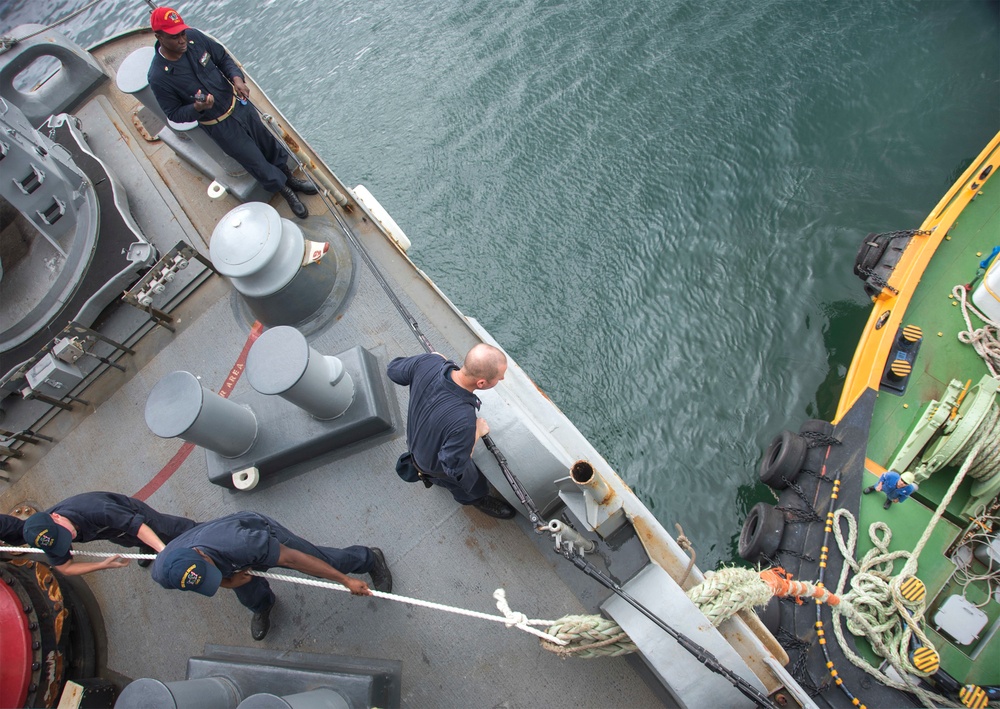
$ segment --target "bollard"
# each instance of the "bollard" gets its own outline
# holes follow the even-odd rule
[[[147,398],[145,416],[147,425],[154,434],[162,438],[178,438],[203,447],[226,458],[235,458],[248,452],[255,442],[257,435],[257,420],[250,408],[239,405],[203,387],[194,375],[185,371],[175,371],[162,378],[153,388]]]
[[[249,202],[234,208],[221,219],[212,234],[210,252],[214,268],[229,279],[259,321],[268,326],[304,324],[321,312],[335,285],[337,273],[334,258],[324,258],[304,266],[306,241],[300,228],[289,220],[283,219],[272,206],[258,202]]]
[[[224,677],[209,677],[205,678],[165,683],[155,679],[143,678],[133,681],[123,689],[114,706],[115,709],[235,709],[239,704],[242,697],[233,683]]]
[[[323,355],[314,350],[299,331],[289,326],[279,326],[268,330],[259,337],[248,354],[246,372],[249,383],[258,392],[265,395],[276,395],[303,409],[318,420],[331,420],[343,415],[353,402],[355,394],[354,382],[338,357]]]
[[[238,705],[238,709],[350,709],[351,706],[340,693],[330,688],[323,687],[306,692],[291,695],[279,696],[267,693],[261,693],[250,696]]]

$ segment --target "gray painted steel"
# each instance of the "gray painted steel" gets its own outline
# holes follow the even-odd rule
[[[179,438],[203,447],[227,458],[233,458],[245,454],[253,445],[258,433],[257,419],[251,409],[224,398],[202,386],[194,375],[185,371],[175,371],[162,378],[153,388],[146,401],[145,418],[148,428],[160,438]]]
[[[355,396],[352,404],[341,416],[330,420],[320,420],[284,399],[265,395],[253,390],[232,397],[228,404],[243,404],[256,413],[259,425],[257,439],[252,448],[237,456],[223,456],[211,449],[205,451],[209,480],[218,485],[233,487],[232,474],[248,468],[256,468],[261,478],[276,481],[288,477],[277,475],[290,468],[309,462],[342,448],[360,443],[393,429],[393,416],[385,390],[381,365],[371,353],[360,346],[336,355],[355,384]]]
[[[292,695],[279,696],[267,693],[255,694],[242,702],[237,709],[352,709],[351,705],[335,690],[328,688],[319,688],[310,691]]]
[[[354,399],[355,388],[351,377],[337,357],[322,355],[308,345],[305,337],[296,329],[286,326],[279,326],[269,330],[259,337],[248,354],[246,373],[250,384],[259,394],[279,396],[320,420],[330,420],[343,415]]]
[[[212,263],[219,273],[230,278],[235,289],[244,296],[246,302],[257,318],[266,325],[295,325],[306,322],[321,309],[333,290],[337,278],[336,261],[326,257],[317,262],[302,266],[305,249],[305,239],[299,227],[287,219],[283,219],[272,206],[258,202],[251,202],[235,208],[223,217],[213,231],[211,254]]]
[[[223,677],[205,677],[207,678],[186,680],[165,683],[155,679],[143,678],[133,681],[123,689],[115,704],[115,709],[233,709],[238,706],[241,696],[232,682]]]

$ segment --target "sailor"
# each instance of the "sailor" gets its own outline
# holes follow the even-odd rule
[[[474,391],[494,388],[504,377],[508,364],[504,352],[490,345],[479,343],[468,352],[461,368],[437,352],[393,359],[387,367],[388,377],[395,383],[410,387],[407,427],[408,451],[398,458],[397,470],[401,478],[410,482],[422,479],[427,486],[436,485],[449,490],[456,501],[464,505],[470,505],[490,516],[502,519],[514,518],[516,510],[504,500],[491,494],[489,482],[471,459],[477,441],[490,431],[486,419],[476,417],[481,404]]]
[[[309,211],[294,193],[317,194],[317,188],[308,181],[294,178],[287,166],[287,153],[263,124],[247,101],[251,93],[237,64],[221,45],[201,32],[186,25],[175,10],[160,6],[152,12],[150,23],[156,39],[155,52],[148,74],[149,85],[163,111],[170,120],[177,123],[198,122],[224,152],[236,160],[268,191],[281,193],[296,216],[305,219]]]
[[[0,540],[9,545],[18,546],[23,543],[23,529],[24,521],[17,517],[5,514],[0,514]]]
[[[865,488],[863,494],[870,494],[877,491],[885,493],[887,498],[883,505],[884,509],[888,510],[894,502],[901,503],[907,499],[918,489],[914,474],[910,472],[900,473],[890,470],[881,475],[876,485]]]
[[[243,605],[254,613],[251,623],[251,634],[254,640],[263,640],[270,628],[270,614],[276,599],[266,579],[247,573],[249,569],[264,571],[277,566],[296,570],[308,575],[329,580],[347,587],[353,595],[372,595],[365,581],[345,575],[351,573],[369,573],[374,589],[387,593],[392,591],[392,578],[381,549],[362,546],[351,546],[343,549],[317,546],[296,535],[271,518],[259,513],[244,511],[206,522],[175,539],[158,555],[151,569],[152,578],[164,588],[191,591],[212,597],[219,587],[232,588]]]
[[[93,562],[75,561],[70,553],[73,542],[82,543],[98,540],[106,540],[125,547],[140,547],[142,553],[156,553],[162,550],[167,542],[194,527],[197,523],[184,517],[162,514],[140,500],[112,492],[87,492],[70,497],[44,511],[30,516],[23,524],[23,540],[29,545],[41,549],[52,566],[67,576],[75,576],[103,569],[123,567],[128,564],[128,560],[116,555]],[[150,560],[140,560],[139,566],[149,566]]]

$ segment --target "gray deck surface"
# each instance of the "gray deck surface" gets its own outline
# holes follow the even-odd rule
[[[499,624],[330,591],[272,581],[278,600],[267,639],[255,644],[249,635],[250,613],[224,588],[213,598],[162,589],[134,565],[92,574],[86,578],[101,607],[108,639],[107,669],[130,678],[183,679],[188,657],[200,654],[207,643],[401,660],[404,707],[647,707],[661,704],[632,667],[633,659],[563,660],[542,649],[534,637]],[[553,567],[568,563],[539,550],[524,520],[501,522],[457,505],[446,491],[402,483],[394,473],[394,460],[406,448],[403,436],[407,391],[387,382],[396,420],[396,432],[256,490],[238,494],[208,483],[204,452],[198,448],[148,502],[159,510],[203,521],[243,509],[266,513],[315,543],[333,545],[363,544],[384,549],[398,593],[497,615],[492,592],[502,586],[513,609],[541,619],[597,610],[583,607]],[[171,459],[183,442],[156,438],[146,427],[143,414],[147,394],[162,376],[181,368],[198,375],[209,389],[219,390],[247,339],[251,323],[223,279],[214,276],[174,313],[182,319],[176,335],[159,328],[139,342],[137,356],[124,358],[127,374],[110,371],[85,397],[102,405],[60,414],[40,431],[56,438],[56,443],[38,447],[12,467],[14,482],[2,486],[0,509],[7,511],[25,500],[43,508],[79,491],[108,490],[134,495]],[[126,118],[134,102],[106,86],[102,111],[119,111],[114,131],[95,117],[83,126],[129,187],[133,211],[147,235],[164,252],[181,237],[203,250],[216,220],[236,203],[230,198],[213,203],[203,193],[208,181],[174,158],[167,147],[145,145]],[[420,346],[365,266],[356,262],[354,291],[344,317],[309,340],[320,353],[335,354],[359,343],[374,353],[383,367],[391,357],[420,353]],[[365,240],[436,348],[458,359],[474,340],[461,318],[415,274],[404,272],[400,283],[390,273],[405,261],[369,227]],[[160,172],[185,206],[180,215],[168,202]],[[152,163],[144,165],[134,158],[137,151],[152,152]],[[313,215],[323,210],[318,197],[306,200]],[[94,543],[80,548],[97,551],[116,547]],[[272,204],[288,217],[287,207],[280,198]],[[91,104],[76,112],[85,116],[98,108]],[[243,378],[233,395],[250,387]],[[417,308],[414,296],[430,306]]]

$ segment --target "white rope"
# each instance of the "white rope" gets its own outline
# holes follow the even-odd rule
[[[959,332],[957,336],[962,343],[971,344],[977,353],[982,357],[994,378],[1000,378],[1000,323],[994,322],[983,313],[966,301],[967,293],[965,287],[961,285],[955,285],[952,294],[960,301],[962,314],[967,330]],[[968,314],[969,310],[985,323],[984,328],[974,328]]]
[[[531,627],[533,625],[549,627],[556,625],[558,621],[535,619],[530,619],[523,613],[512,611],[507,603],[504,589],[500,588],[495,591],[493,595],[497,602],[497,608],[505,615],[502,617],[391,593],[386,593],[371,589],[371,594],[377,597],[427,608],[505,624],[508,628],[515,627],[556,645],[568,645],[568,642]],[[332,582],[312,578],[291,576],[253,570],[249,570],[250,574],[258,577],[339,591],[350,591],[345,586]],[[92,552],[72,549],[70,554],[99,557],[110,557],[117,556],[130,559],[156,559],[156,554]],[[0,550],[13,552],[44,553],[41,549],[24,546],[17,547],[0,544]]]
[[[74,556],[111,557],[117,556],[128,559],[155,559],[157,554],[121,552],[96,552],[71,549],[70,554]],[[0,542],[0,551],[10,552],[27,553],[45,554],[45,551],[34,547],[22,546],[13,546]]]
[[[512,612],[506,602],[504,589],[498,589],[493,594],[497,601],[498,609],[505,613],[504,617],[497,616],[400,595],[373,590],[372,595],[381,598],[470,617],[502,623],[509,627],[515,627],[553,643],[564,645],[568,643],[529,626],[531,625],[552,626],[556,621],[529,619],[524,614]],[[340,591],[350,591],[345,587],[336,583],[312,578],[288,576],[280,574],[250,570],[250,574],[259,577]]]

